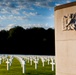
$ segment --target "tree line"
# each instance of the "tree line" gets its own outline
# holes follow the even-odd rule
[[[39,28],[35,27],[27,29],[22,28],[24,27],[17,26],[15,27],[14,27],[8,30],[9,31],[5,30],[1,30],[0,33],[0,54],[25,54],[30,55],[28,54],[33,55],[55,55],[55,41],[54,38],[55,40],[54,33],[54,29],[50,28],[46,30],[43,28]]]

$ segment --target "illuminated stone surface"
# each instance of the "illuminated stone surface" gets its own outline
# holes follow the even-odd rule
[[[76,2],[71,2],[73,3],[70,3],[58,6],[55,7],[55,50],[56,54],[55,52],[56,56],[56,75],[76,75],[76,31],[75,27],[76,21],[75,23],[76,19],[75,17],[76,17],[76,16],[72,18],[72,19],[70,17],[72,13],[73,15],[73,17],[76,12]],[[68,20],[66,20],[66,17],[68,17]],[[73,18],[73,21],[71,22],[71,21]],[[68,24],[68,28],[66,28],[67,26]],[[72,23],[71,24],[69,24],[70,22]]]

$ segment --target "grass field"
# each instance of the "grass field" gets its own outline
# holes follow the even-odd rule
[[[34,66],[34,62],[32,66],[30,65],[31,64],[26,62],[26,66],[25,64],[26,68],[26,70],[25,74],[22,74],[22,70],[20,62],[15,58],[14,57],[12,64],[12,66],[11,66],[9,71],[7,71],[6,67],[7,69],[7,66],[5,62],[2,62],[2,64],[0,64],[0,75],[55,75],[55,71],[52,71],[51,67],[51,63],[49,66],[47,63],[48,62],[45,62],[45,66],[43,68],[41,61],[39,61],[38,67],[39,68],[35,70]]]

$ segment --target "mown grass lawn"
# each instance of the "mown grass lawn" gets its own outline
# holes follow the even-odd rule
[[[26,68],[26,70],[25,74],[22,74],[22,70],[20,62],[15,58],[14,58],[11,66],[9,71],[7,71],[6,67],[7,69],[7,66],[5,62],[2,62],[2,64],[0,64],[0,75],[55,75],[55,71],[52,71],[51,67],[51,63],[49,66],[47,63],[48,62],[45,62],[45,66],[43,68],[41,61],[39,61],[38,67],[39,68],[35,70],[34,66],[35,67],[33,62],[33,65],[29,65],[31,64],[26,62],[26,66],[25,64]]]

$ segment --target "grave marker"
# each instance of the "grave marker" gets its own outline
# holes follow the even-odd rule
[[[11,67],[12,61],[11,57],[9,60],[10,64]]]
[[[37,69],[38,62],[36,58],[34,62],[35,64],[35,69]]]
[[[33,59],[31,57],[30,59],[30,65],[32,65],[32,63]]]
[[[25,72],[25,62],[26,61],[22,60],[22,69],[23,75]]]
[[[47,57],[48,65],[50,64],[50,59],[48,58]]]
[[[43,58],[41,58],[43,67],[44,67],[45,59]]]
[[[10,68],[10,63],[8,58],[6,62],[7,64],[7,70],[11,69]]]
[[[53,58],[51,58],[52,63],[51,61],[52,69],[52,71],[54,71],[54,67],[55,63]]]
[[[30,59],[29,57],[28,57],[27,56],[28,64]]]

